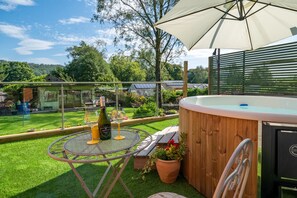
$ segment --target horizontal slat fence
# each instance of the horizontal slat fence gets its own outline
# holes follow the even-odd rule
[[[220,55],[220,67],[218,67],[218,56],[209,57],[209,94],[235,94],[258,95],[276,95],[297,96],[297,42],[292,43],[289,43],[261,48],[254,51],[243,51]],[[219,84],[218,81],[218,76],[219,78]]]

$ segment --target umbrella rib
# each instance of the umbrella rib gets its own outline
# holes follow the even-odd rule
[[[190,50],[206,35],[221,19],[225,20],[224,19],[224,18],[228,13],[235,5],[235,4],[229,8],[227,12],[222,12],[225,14],[217,20],[202,36],[188,49]],[[213,39],[211,43],[211,47],[213,45],[214,39]],[[213,7],[216,9],[219,9],[215,7]],[[228,3],[230,2],[225,2]]]
[[[249,17],[264,9],[270,5],[266,5],[261,8],[257,10],[249,15],[246,16],[247,19]],[[249,9],[249,11],[250,11],[250,10]]]
[[[250,32],[250,30],[247,18],[245,18],[245,22],[247,27],[248,35],[249,40],[252,51],[254,48],[253,47],[252,40]],[[244,14],[246,15],[245,9],[243,9]]]
[[[256,5],[257,1],[253,1],[253,0],[250,2],[254,2],[254,3],[245,14],[245,18],[249,17],[247,16],[251,10],[252,10],[255,5]],[[254,13],[258,12],[258,10],[255,12]],[[260,11],[262,9],[261,7]],[[265,5],[265,7],[266,7],[266,6]]]
[[[292,11],[297,12],[297,9],[290,8],[277,5],[275,5],[271,3],[267,3],[259,1],[257,1],[257,3],[262,4],[269,6],[275,7],[288,10]],[[254,0],[249,0],[252,1]]]
[[[190,14],[187,14],[173,18],[163,22],[157,23],[156,22],[154,26],[156,26],[166,23],[182,18],[196,14],[200,12],[202,12],[210,9],[215,8],[219,6],[221,6],[231,2],[233,2],[233,0],[230,0],[230,1],[220,4],[212,6],[213,7],[209,7],[204,9],[189,13]]]

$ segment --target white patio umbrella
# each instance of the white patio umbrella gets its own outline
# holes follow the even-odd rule
[[[297,34],[297,0],[180,0],[178,4],[169,12],[155,24],[155,26],[177,37],[189,50],[194,49],[222,48],[252,50],[291,36]]]

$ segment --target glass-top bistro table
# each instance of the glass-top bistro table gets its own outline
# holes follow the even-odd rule
[[[139,129],[123,128],[121,130],[121,134],[125,136],[125,140],[116,140],[112,139],[117,135],[117,130],[112,130],[112,136],[110,140],[105,140],[93,145],[88,145],[87,142],[91,139],[91,135],[90,131],[84,131],[65,136],[53,142],[48,148],[48,155],[52,158],[56,160],[68,163],[85,191],[89,197],[96,197],[96,196],[102,185],[110,170],[112,171],[104,187],[101,191],[99,197],[108,197],[108,196],[118,180],[130,196],[133,197],[131,192],[122,180],[121,175],[133,154],[137,153],[144,149],[152,142],[152,138],[148,132]],[[107,163],[108,167],[102,176],[96,188],[92,193],[79,173],[74,166],[73,163],[98,163],[96,162]],[[118,161],[116,163],[112,163],[113,159]]]

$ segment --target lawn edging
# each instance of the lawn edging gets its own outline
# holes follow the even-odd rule
[[[26,132],[19,134],[15,134],[0,136],[0,144],[5,143],[18,141],[32,139],[48,137],[56,136],[61,135],[65,135],[89,129],[88,128],[87,124],[83,126],[79,126],[62,129],[56,129],[40,131],[32,132]],[[128,120],[121,123],[121,126],[127,126],[146,123],[158,121],[168,120],[169,119],[178,118],[179,114],[175,114],[171,115],[154,117],[142,118]],[[112,127],[117,127],[117,123],[112,123]]]

